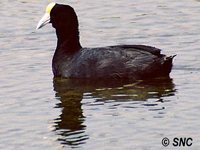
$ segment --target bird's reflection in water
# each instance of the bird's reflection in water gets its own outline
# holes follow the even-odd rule
[[[144,101],[149,99],[154,98],[162,102],[162,98],[167,96],[171,96],[175,94],[175,88],[171,78],[166,78],[141,81],[132,82],[128,81],[119,81],[115,80],[111,81],[95,81],[89,80],[67,79],[63,79],[55,78],[53,82],[54,84],[54,89],[56,92],[56,96],[60,101],[55,107],[62,108],[62,112],[60,116],[55,120],[55,130],[56,134],[60,135],[59,142],[60,140],[63,145],[67,145],[73,147],[78,147],[86,142],[89,137],[86,133],[86,125],[84,125],[85,118],[83,114],[82,105],[82,101],[84,93],[89,93],[94,99],[93,103],[101,101],[105,102],[108,100],[123,102],[124,101]]]
[[[62,108],[62,111],[60,116],[56,119],[55,120],[55,128],[56,134],[61,135],[59,139],[57,140],[59,141],[64,145],[68,145],[72,147],[77,147],[82,144],[84,144],[88,137],[85,132],[86,125],[85,127],[84,122],[84,120],[83,111],[81,107],[81,102],[83,95],[82,93],[72,88],[60,80],[54,80],[54,89],[56,92],[56,98],[60,100],[56,105],[57,108]]]
[[[173,83],[172,79],[168,78],[156,78],[158,79],[154,79],[142,81],[138,81],[131,83],[122,85],[115,88],[102,88],[96,89],[93,93],[92,91],[92,96],[98,98],[97,101],[108,101],[106,100],[120,101],[124,102],[125,101],[145,101],[149,99],[156,99],[160,101],[162,101],[163,97],[173,96],[175,93],[175,86]]]

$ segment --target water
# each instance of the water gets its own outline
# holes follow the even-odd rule
[[[56,38],[54,29],[49,25],[36,32],[35,30],[37,23],[43,14],[45,8],[49,1],[22,0],[11,1],[9,0],[1,0],[0,17],[1,21],[0,28],[0,43],[1,47],[0,52],[0,119],[0,149],[4,150],[23,149],[37,150],[44,149],[54,150],[69,149],[73,148],[78,149],[97,149],[101,150],[110,149],[116,150],[129,149],[159,149],[163,148],[161,141],[164,137],[168,137],[171,141],[168,149],[173,149],[172,141],[174,137],[192,137],[193,140],[191,149],[199,149],[200,145],[200,124],[199,117],[200,105],[199,101],[200,75],[199,47],[200,35],[200,4],[198,0],[170,0],[166,1],[150,0],[149,1],[139,0],[132,1],[126,0],[121,1],[117,0],[113,1],[98,0],[94,1],[82,1],[72,0],[59,2],[67,3],[74,7],[78,15],[80,23],[81,42],[84,47],[93,47],[118,44],[144,44],[154,46],[163,49],[163,53],[170,55],[177,54],[174,63],[174,67],[171,74],[171,80],[155,80],[143,82],[140,81],[126,85],[114,83],[89,83],[88,81],[68,80],[53,80],[53,76],[51,70],[51,61],[56,44]]]

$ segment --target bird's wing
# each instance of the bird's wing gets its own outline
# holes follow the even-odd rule
[[[111,46],[109,47],[114,48],[118,47],[124,49],[129,49],[138,50],[145,51],[157,56],[160,56],[161,54],[160,55],[161,49],[159,49],[155,47],[143,45],[118,45],[116,46]]]

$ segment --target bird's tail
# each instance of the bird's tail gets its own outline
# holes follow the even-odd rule
[[[173,56],[165,57],[165,58],[164,62],[162,66],[162,74],[165,75],[169,75],[169,74],[171,71],[173,65],[172,60],[173,62],[173,58],[177,55],[171,55]]]

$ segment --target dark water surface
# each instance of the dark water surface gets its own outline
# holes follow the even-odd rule
[[[189,137],[193,138],[191,149],[200,149],[200,143],[200,91],[200,48],[199,44],[200,38],[200,4],[198,0],[170,0],[166,1],[152,0],[125,0],[121,1],[117,0],[113,1],[101,0],[89,1],[67,0],[59,1],[74,7],[79,17],[80,25],[81,42],[84,47],[93,47],[120,44],[144,44],[154,46],[163,49],[163,53],[170,55],[177,54],[170,79],[157,79],[143,82],[139,81],[131,83],[104,81],[95,82],[80,80],[54,79],[51,70],[51,61],[56,45],[56,38],[54,29],[49,25],[36,32],[35,30],[37,23],[43,14],[45,8],[49,1],[25,0],[0,0],[0,18],[1,22],[0,27],[0,129],[0,150],[7,150],[42,150],[46,149],[51,150],[69,149],[73,148],[80,149],[116,150],[143,149],[159,149],[163,148],[161,141],[164,137],[168,137],[171,141],[168,149],[173,149],[172,141],[173,137]]]

